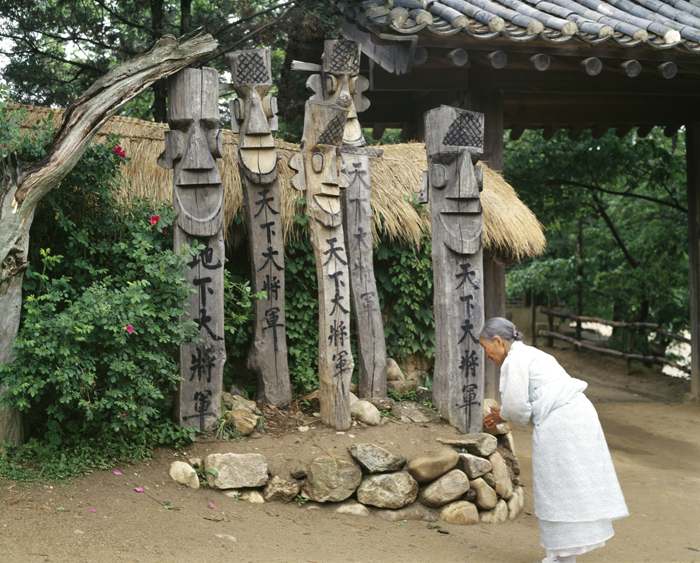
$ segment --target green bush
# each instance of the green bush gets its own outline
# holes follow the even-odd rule
[[[179,375],[176,353],[178,345],[198,333],[195,322],[181,322],[185,301],[192,290],[184,277],[182,257],[173,253],[171,234],[174,214],[168,203],[139,198],[119,203],[116,192],[122,185],[120,168],[125,159],[114,149],[118,139],[113,138],[101,145],[93,145],[66,179],[39,204],[30,235],[33,251],[24,284],[25,297],[22,324],[14,344],[15,361],[0,367],[0,382],[10,388],[3,396],[1,405],[16,407],[30,415],[36,435],[55,445],[103,436],[121,437],[139,444],[171,443],[194,437],[192,432],[171,423],[169,396],[175,391]]]

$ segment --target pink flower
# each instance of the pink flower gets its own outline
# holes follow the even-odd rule
[[[113,470],[113,474],[120,476],[123,474],[118,470]]]
[[[143,488],[139,487],[135,487],[134,490],[138,493],[143,493]]]
[[[160,216],[156,215],[152,215],[150,218],[150,222],[152,226],[155,226],[159,222]]]
[[[217,507],[212,503],[210,503],[209,508],[213,509],[217,509]]]
[[[124,149],[120,146],[118,145],[114,147],[114,153],[120,157],[122,158],[126,158],[126,155]]]
[[[167,230],[165,227],[163,230],[163,234],[166,235],[167,235]]]
[[[122,416],[124,418],[126,418],[127,414],[126,416],[126,413],[123,413]]]
[[[96,509],[88,509],[88,512],[92,513],[96,513]]]
[[[127,325],[125,328],[126,331],[130,334],[132,334],[134,331],[134,329],[132,325]]]

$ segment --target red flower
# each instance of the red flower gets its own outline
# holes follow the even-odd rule
[[[134,329],[132,325],[127,325],[125,328],[126,331],[130,334],[132,334],[134,331]]]
[[[150,222],[152,226],[156,226],[159,221],[160,217],[157,215],[152,215],[150,218]]]
[[[124,149],[120,146],[118,145],[114,147],[114,153],[120,157],[122,158],[126,158],[126,155]]]
[[[123,413],[122,416],[124,418],[127,416],[126,413]]]
[[[163,230],[163,234],[166,235],[167,235],[167,229],[164,228]]]

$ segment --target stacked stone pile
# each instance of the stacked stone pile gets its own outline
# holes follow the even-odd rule
[[[210,487],[228,491],[229,496],[238,496],[243,488],[251,500],[288,502],[298,497],[321,503],[342,503],[339,512],[369,515],[370,510],[386,520],[419,519],[433,521],[441,519],[454,524],[501,523],[517,518],[523,507],[523,493],[519,483],[519,468],[510,432],[497,436],[483,433],[467,434],[456,440],[440,440],[443,445],[408,459],[372,443],[355,444],[349,447],[350,459],[330,456],[317,457],[308,466],[295,469],[290,476],[269,476],[266,458],[260,454],[211,454],[203,460],[195,460],[196,465],[203,462],[205,476]],[[176,462],[171,469],[171,478],[195,488],[196,471],[182,462]],[[251,496],[250,488],[260,489],[263,493]]]

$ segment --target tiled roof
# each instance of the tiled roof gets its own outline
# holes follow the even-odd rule
[[[449,0],[393,0],[393,3],[372,1],[358,5],[338,4],[347,18],[375,32],[414,34],[424,31],[438,35],[465,34],[473,38],[486,40],[501,36],[517,42],[526,42],[538,38],[555,44],[575,40],[590,44],[611,43],[626,47],[646,45],[656,49],[666,49],[678,47],[700,55],[700,0]]]

